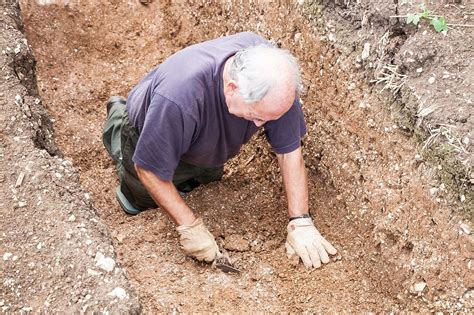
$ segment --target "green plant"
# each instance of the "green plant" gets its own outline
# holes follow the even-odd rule
[[[424,4],[420,4],[420,9],[423,11],[406,15],[406,23],[408,24],[413,23],[411,24],[417,25],[421,22],[419,21],[425,20],[430,21],[430,26],[431,24],[434,28],[436,32],[447,32],[448,30],[448,25],[444,17],[445,16],[432,15],[427,9]]]

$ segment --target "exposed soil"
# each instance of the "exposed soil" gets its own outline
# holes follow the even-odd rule
[[[136,296],[117,261],[107,228],[94,211],[89,194],[80,187],[78,174],[69,161],[49,154],[59,152],[52,140],[51,123],[37,93],[36,84],[35,64],[32,53],[21,31],[22,25],[18,4],[0,4],[0,47],[2,52],[0,56],[0,123],[0,269],[0,312],[25,314],[30,312],[57,313],[89,312],[93,310],[116,313],[139,312],[140,306]]]
[[[97,213],[109,229],[118,260],[138,294],[144,312],[199,311],[233,312],[244,311],[307,311],[318,312],[427,310],[472,311],[474,279],[472,275],[473,241],[468,222],[463,223],[461,208],[468,202],[471,173],[464,177],[463,203],[459,191],[451,190],[439,181],[439,175],[413,139],[416,130],[398,118],[412,117],[399,109],[409,108],[406,99],[424,89],[422,82],[432,74],[418,73],[394,98],[390,92],[379,94],[380,86],[370,84],[377,60],[394,62],[403,56],[403,46],[419,35],[387,16],[400,14],[398,6],[374,0],[369,7],[334,7],[323,4],[284,5],[219,3],[200,1],[178,3],[152,1],[145,6],[138,1],[38,1],[20,1],[27,37],[37,60],[39,92],[54,124],[56,141],[61,151],[80,173],[81,184],[90,194]],[[101,130],[105,117],[104,101],[112,94],[126,95],[145,73],[172,53],[193,43],[245,30],[257,32],[293,52],[300,59],[306,89],[302,100],[309,131],[304,140],[305,160],[309,171],[310,205],[318,228],[340,251],[338,259],[318,270],[309,270],[290,264],[284,252],[286,204],[275,158],[262,135],[255,137],[236,158],[227,163],[223,181],[197,188],[185,199],[205,221],[221,246],[228,249],[242,273],[238,275],[227,274],[185,257],[179,248],[173,223],[158,209],[147,211],[137,216],[126,216],[115,202],[114,189],[117,183],[112,163],[101,144]],[[462,71],[448,70],[470,82],[468,58],[470,44],[453,35],[439,40],[462,46],[463,54],[457,55]],[[365,38],[375,41],[376,35],[389,31],[390,38],[380,50],[363,60],[358,60]],[[459,121],[462,139],[472,131],[472,107],[465,105],[468,116]],[[452,94],[472,96],[464,85],[450,87]],[[460,158],[471,160],[468,141]],[[436,74],[444,69],[443,60],[435,60]],[[354,17],[359,17],[362,27],[354,26]],[[426,47],[411,48],[419,55]],[[405,89],[416,86],[410,95]],[[413,74],[407,66],[406,75]]]

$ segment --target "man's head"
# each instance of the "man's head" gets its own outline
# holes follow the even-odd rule
[[[278,119],[289,110],[299,92],[301,84],[298,65],[296,60],[288,51],[273,47],[265,46],[253,46],[240,51],[227,60],[224,70],[224,93],[229,112],[234,115],[254,122],[258,127],[269,121]]]

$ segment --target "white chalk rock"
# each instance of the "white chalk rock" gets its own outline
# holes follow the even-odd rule
[[[128,298],[128,294],[127,293],[124,289],[120,287],[116,287],[107,295],[111,296],[116,297],[120,299]]]
[[[4,261],[6,261],[14,254],[10,253],[6,252],[8,253],[4,253],[3,258]]]
[[[420,293],[421,292],[426,288],[427,284],[424,282],[419,282],[415,284],[414,283],[412,290],[412,292],[416,293]]]
[[[369,57],[370,53],[370,43],[365,43],[363,49],[361,56],[362,61],[363,60],[365,60]]]
[[[96,266],[105,271],[110,272],[114,269],[115,265],[115,261],[111,258],[109,257],[105,257],[101,252],[97,252],[95,258],[96,262]]]
[[[462,232],[468,235],[472,234],[471,233],[471,229],[469,225],[464,223],[460,225],[460,228]]]

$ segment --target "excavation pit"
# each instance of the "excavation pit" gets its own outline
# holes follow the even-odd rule
[[[146,5],[139,2],[49,1],[21,1],[27,38],[37,59],[38,89],[54,124],[56,142],[66,158],[79,170],[83,187],[91,194],[97,214],[107,224],[120,265],[125,269],[145,312],[233,312],[256,311],[283,312],[345,312],[414,310],[427,311],[429,304],[420,297],[432,300],[442,291],[456,296],[470,281],[465,279],[464,262],[453,262],[453,252],[463,253],[462,246],[453,246],[449,255],[443,246],[456,238],[448,205],[437,204],[429,194],[429,166],[419,161],[413,144],[393,118],[384,98],[344,54],[335,47],[330,36],[323,35],[318,16],[309,18],[309,10],[323,19],[315,7],[301,5],[236,4],[192,1],[188,3],[152,2]],[[135,216],[124,215],[115,200],[114,192],[117,182],[113,166],[102,145],[101,133],[105,118],[105,102],[110,95],[125,95],[152,68],[174,52],[191,44],[240,31],[254,31],[293,52],[300,62],[304,82],[303,104],[308,130],[303,146],[309,179],[310,207],[319,230],[338,248],[339,254],[331,263],[318,270],[309,270],[290,264],[285,254],[286,202],[275,157],[261,134],[255,136],[236,158],[226,163],[224,180],[195,189],[185,200],[202,217],[221,246],[232,249],[238,246],[244,250],[230,251],[241,275],[226,274],[185,257],[180,249],[173,223],[159,210],[150,210]]]

